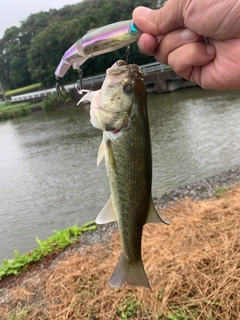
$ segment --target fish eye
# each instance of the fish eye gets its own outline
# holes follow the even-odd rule
[[[130,84],[126,84],[128,85],[125,85],[123,89],[124,93],[129,94],[131,94],[133,90],[133,86]]]

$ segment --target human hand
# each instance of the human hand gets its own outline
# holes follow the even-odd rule
[[[235,89],[240,89],[240,1],[236,0],[168,0],[163,8],[157,10],[153,10],[143,7],[136,8],[133,13],[133,21],[143,33],[139,39],[138,44],[140,51],[148,55],[154,55],[157,61],[170,65],[173,70],[185,79],[198,83],[202,88],[222,90]]]

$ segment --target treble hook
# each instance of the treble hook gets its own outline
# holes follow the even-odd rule
[[[59,79],[56,75],[55,78],[56,82],[55,86],[58,99],[58,104],[60,107],[64,106],[64,100],[61,93],[61,90],[59,82]]]
[[[77,67],[77,69],[79,76],[79,87],[77,87],[77,92],[81,95],[83,95],[89,92],[91,90],[83,89],[82,79],[83,73],[83,72],[81,68],[79,67]]]

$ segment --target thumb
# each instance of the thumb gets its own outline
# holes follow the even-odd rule
[[[156,10],[152,10],[146,7],[141,6],[134,9],[133,14],[133,21],[142,32],[152,34],[150,35],[158,36],[163,35],[171,31],[184,26],[183,9],[184,8],[183,3],[184,0],[179,0],[178,2],[174,1],[168,0],[165,5],[161,8]]]

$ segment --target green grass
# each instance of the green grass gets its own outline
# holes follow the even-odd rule
[[[42,107],[45,112],[54,111],[58,108],[59,108],[59,99],[58,95],[54,93],[48,96],[47,99],[43,100],[41,104]],[[65,103],[71,100],[71,99],[68,93],[64,91],[62,91],[61,94],[62,102]]]
[[[78,236],[82,234],[83,232],[97,229],[96,226],[93,222],[88,222],[80,227],[76,225],[60,231],[55,231],[55,234],[50,237],[46,240],[43,241],[37,238],[36,239],[39,246],[35,249],[29,253],[24,254],[20,255],[18,251],[14,249],[14,259],[10,260],[5,259],[0,266],[0,280],[9,275],[16,275],[21,271],[25,269],[31,264],[40,260],[47,255],[65,248],[71,244],[77,241]]]
[[[2,110],[7,111],[5,110],[17,109],[31,106],[31,103],[27,102],[25,102],[14,104],[12,102],[8,101],[9,102],[6,102],[2,104],[0,104],[0,111]]]
[[[143,306],[142,302],[135,297],[131,291],[120,301],[117,312],[117,316],[122,320],[135,319],[141,319],[143,314],[144,314],[143,310]],[[199,309],[197,307],[193,308],[188,308],[183,306],[171,304],[170,310],[166,315],[161,312],[158,313],[158,317],[153,319],[164,320],[190,320],[197,319],[200,313]],[[161,291],[161,296],[160,300],[162,299],[162,295],[163,291]],[[159,299],[159,296],[155,296],[155,298]]]
[[[31,109],[32,103],[30,102],[26,102],[12,103],[11,101],[7,101],[5,102],[0,104],[0,121],[7,120],[17,117],[26,116],[32,113]],[[53,111],[60,107],[59,106],[58,98],[57,94],[51,94],[44,100],[40,103],[39,103],[45,112]],[[69,94],[64,91],[60,94],[62,94],[62,98],[64,103],[69,102],[71,99],[69,95]]]
[[[28,102],[24,102],[16,104],[14,104],[10,101],[8,101],[1,104],[0,105],[0,121],[11,119],[16,117],[20,117],[28,115],[31,113],[31,109],[30,108],[31,104]]]
[[[23,320],[27,319],[27,315],[29,310],[28,307],[23,307],[21,310],[14,312],[11,316],[6,319],[8,320]]]
[[[225,187],[218,186],[215,191],[214,196],[220,198],[218,197],[222,197],[228,190],[228,189],[229,188]]]
[[[133,297],[131,292],[127,294],[126,298],[121,301],[119,308],[117,312],[117,315],[120,316],[121,319],[126,320],[137,316],[139,311],[141,311],[142,307],[142,303],[134,297]]]
[[[19,94],[32,90],[36,89],[41,87],[41,83],[38,83],[34,84],[20,88],[14,89],[15,90],[10,90],[5,93],[6,96],[10,96]]]

